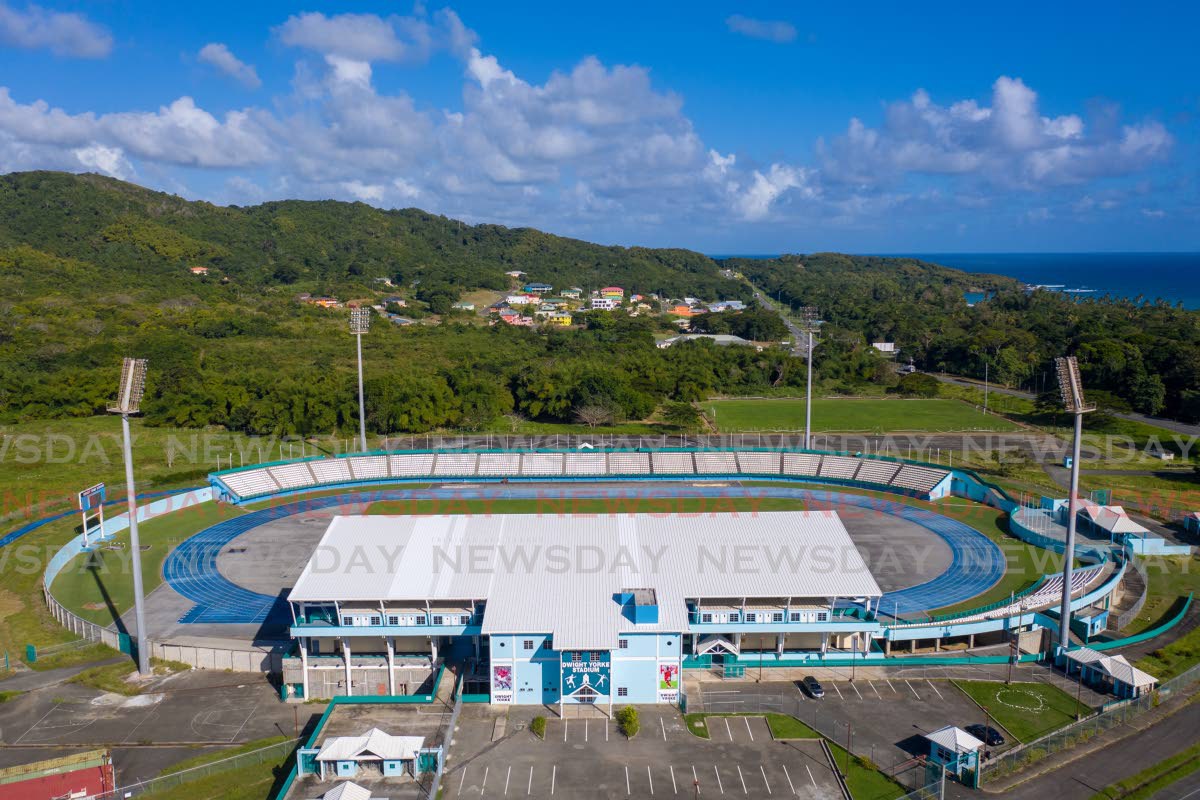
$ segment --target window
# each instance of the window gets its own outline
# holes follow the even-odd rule
[[[353,617],[349,616],[343,616],[342,621],[342,626],[352,626],[354,623]]]
[[[461,616],[461,625],[470,625],[470,617],[469,613]]]
[[[400,625],[400,619],[399,615],[388,615],[388,626],[396,626]]]
[[[817,613],[817,622],[827,622],[829,617],[828,612],[822,611]]]
[[[523,640],[523,649],[527,651],[534,649],[534,644],[533,640]]]
[[[381,617],[378,615],[372,615],[369,619],[369,624],[372,626],[379,626],[381,623]]]
[[[415,625],[425,625],[427,619],[426,615],[417,615],[415,618]]]
[[[439,626],[444,624],[444,619],[442,615],[434,615],[432,625]]]
[[[731,612],[729,615],[729,622],[734,623],[739,621],[740,616],[738,612]]]
[[[796,611],[792,611],[790,614],[790,622],[801,622],[801,612]]]
[[[713,619],[713,614],[710,612],[706,612],[701,614],[701,623],[712,623]]]
[[[619,639],[619,649],[628,649],[629,644],[628,639]]]
[[[745,615],[745,622],[749,623],[753,623],[757,621],[757,612],[747,612]]]
[[[772,617],[773,621],[777,623],[784,621],[784,612],[774,612]]]
[[[573,652],[571,657],[572,663],[578,664],[583,662],[582,654],[582,652],[576,651]]]
[[[618,697],[628,697],[628,687],[618,687]]]

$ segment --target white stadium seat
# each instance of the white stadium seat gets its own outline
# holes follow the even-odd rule
[[[781,454],[777,452],[737,452],[736,456],[740,473],[759,475],[763,474],[776,475],[780,473],[781,461]]]
[[[608,454],[608,473],[616,475],[650,474],[650,461],[648,453],[630,452],[614,452]]]
[[[846,480],[853,479],[860,464],[860,460],[852,457],[838,456],[823,456],[819,476]]]
[[[512,476],[520,474],[521,453],[481,453],[479,457],[477,474],[483,476]]]
[[[862,459],[857,475],[855,480],[882,485],[888,485],[901,467],[899,463],[874,459]]]
[[[332,484],[348,482],[353,480],[348,460],[334,458],[308,462],[309,467],[315,477],[318,484]]]
[[[782,472],[789,475],[816,476],[821,465],[821,456],[816,454],[796,453],[784,453],[783,458]]]
[[[704,474],[736,474],[738,470],[737,462],[734,452],[696,452],[694,457],[696,472]]]
[[[607,471],[607,461],[605,453],[593,452],[585,452],[581,453],[568,453],[564,455],[564,475],[604,475]]]
[[[284,489],[295,489],[314,485],[316,481],[306,463],[293,463],[269,467],[268,470],[273,478],[277,481],[280,487]]]
[[[415,453],[414,454],[392,455],[388,457],[389,470],[392,477],[418,477],[431,475],[434,462],[434,453]]]
[[[652,456],[652,462],[653,472],[657,474],[695,474],[695,467],[691,453],[683,452],[654,452]]]
[[[521,463],[521,475],[561,475],[563,471],[563,453],[527,453],[522,456]]]
[[[946,477],[948,471],[910,464],[904,464],[891,481],[891,485],[921,492],[929,492]]]
[[[222,476],[221,480],[242,499],[273,493],[279,491],[280,486],[270,475],[265,468],[247,470]]]
[[[477,455],[473,453],[458,453],[444,452],[438,453],[434,465],[433,474],[439,476],[466,476],[476,474]]]
[[[385,479],[389,477],[388,460],[386,456],[366,456],[364,457],[352,457],[348,459],[351,470],[356,480]]]

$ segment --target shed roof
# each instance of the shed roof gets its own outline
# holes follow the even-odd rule
[[[393,736],[377,728],[373,728],[363,735],[355,737],[351,736],[330,738],[323,743],[316,757],[318,761],[328,761],[351,760],[372,756],[381,760],[412,760],[423,746],[425,738],[417,736]]]
[[[983,742],[963,729],[950,725],[924,735],[928,740],[942,747],[957,753],[967,753],[976,751],[984,746]]]

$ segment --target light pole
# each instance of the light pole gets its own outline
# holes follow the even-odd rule
[[[985,357],[985,391],[983,411],[985,415],[988,411],[989,383],[989,363]]]
[[[369,307],[359,307],[351,310],[350,323],[350,332],[355,336],[357,347],[358,386],[360,429],[360,447],[363,452],[367,452],[367,445],[365,425],[365,406],[364,399],[362,349],[361,343],[362,335],[368,332],[370,324],[371,312]]]
[[[149,675],[149,650],[146,634],[144,614],[143,583],[140,559],[141,552],[137,516],[136,494],[132,455],[129,416],[138,413],[145,386],[147,359],[124,358],[116,403],[107,410],[122,416],[123,450],[127,487],[127,504],[129,521],[131,562],[133,578],[137,659],[137,669],[142,676]]]
[[[818,313],[816,308],[811,306],[804,306],[800,310],[804,323],[807,336],[807,380],[805,414],[806,412],[805,428],[804,449],[811,449],[811,415],[813,360],[813,330],[816,323]]]
[[[1066,541],[1064,548],[1063,584],[1060,614],[1059,644],[1062,649],[1068,649],[1070,642],[1070,616],[1071,586],[1078,503],[1078,483],[1079,479],[1082,423],[1083,414],[1095,410],[1095,405],[1086,403],[1076,357],[1056,358],[1056,370],[1062,399],[1066,410],[1074,415],[1074,427]]]

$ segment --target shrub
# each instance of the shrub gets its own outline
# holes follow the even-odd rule
[[[640,724],[639,715],[637,709],[632,706],[625,706],[616,713],[616,721],[620,732],[628,738],[633,738],[638,732],[640,728]]]
[[[546,718],[540,715],[533,718],[530,724],[530,732],[542,739],[545,739],[546,725]]]

